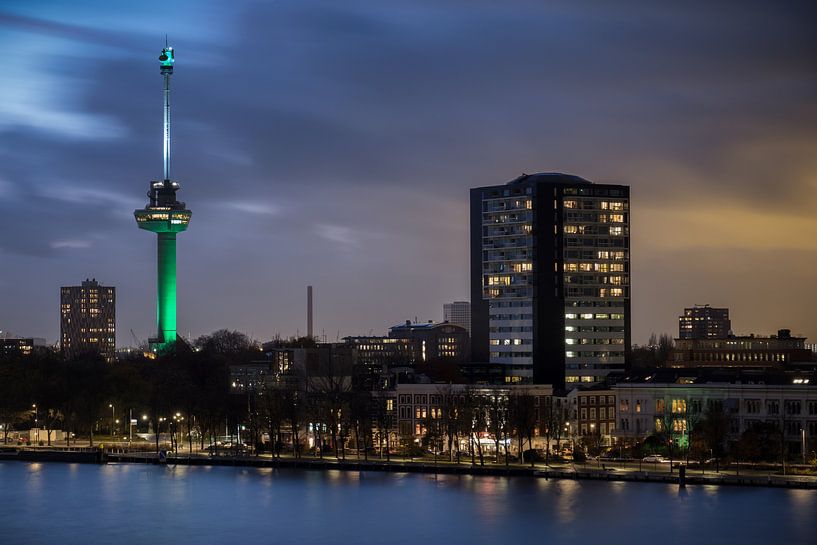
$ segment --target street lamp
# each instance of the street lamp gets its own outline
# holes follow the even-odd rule
[[[39,436],[38,415],[37,405],[32,403],[32,408],[34,409],[34,420],[36,432],[36,440],[39,444]]]
[[[111,431],[111,436],[115,435],[114,430],[115,410],[115,408],[113,404],[109,404],[109,409],[110,407],[112,411],[110,433]]]
[[[801,427],[802,446],[801,444],[802,457],[802,461],[805,466],[806,462],[806,438],[805,429]]]

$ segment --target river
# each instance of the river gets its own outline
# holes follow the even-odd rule
[[[183,544],[212,545],[264,544],[379,545],[402,544],[581,544],[628,545],[647,544],[811,544],[817,543],[817,491],[732,487],[692,486],[680,491],[676,485],[641,483],[558,480],[356,472],[113,464],[99,465],[0,462],[0,544]]]

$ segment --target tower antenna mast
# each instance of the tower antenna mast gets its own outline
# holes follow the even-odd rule
[[[173,48],[167,45],[167,35],[166,37],[166,45],[159,58],[160,62],[160,71],[163,77],[163,132],[164,136],[163,141],[163,180],[170,180],[171,140],[170,88],[170,78],[173,73],[174,57],[174,53]]]

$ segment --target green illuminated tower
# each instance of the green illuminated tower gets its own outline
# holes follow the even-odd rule
[[[158,238],[157,315],[158,333],[156,338],[150,340],[151,348],[159,352],[173,344],[177,337],[176,312],[176,235],[187,229],[192,213],[184,204],[176,199],[176,192],[180,187],[178,183],[170,179],[170,145],[171,141],[170,128],[170,79],[175,61],[173,48],[166,45],[160,56],[160,70],[164,83],[164,146],[163,150],[164,164],[164,177],[162,181],[152,181],[148,192],[149,202],[147,206],[134,212],[135,217],[139,228],[156,233]]]

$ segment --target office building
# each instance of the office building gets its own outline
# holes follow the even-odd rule
[[[443,313],[444,321],[465,328],[469,335],[471,334],[471,311],[470,302],[464,301],[456,301],[456,302],[444,304]]]
[[[474,361],[504,364],[506,382],[531,382],[559,387],[601,382],[609,372],[625,370],[630,344],[630,219],[629,186],[594,184],[576,176],[561,174],[535,174],[522,176],[504,185],[471,189],[471,279],[472,353]]]
[[[407,365],[445,363],[461,363],[467,360],[469,341],[468,334],[464,327],[449,323],[437,323],[433,322],[421,323],[408,321],[390,328],[388,336],[350,336],[344,338],[344,342],[357,350],[358,362],[375,367],[387,365]]]
[[[679,339],[723,339],[729,336],[731,332],[731,322],[729,318],[729,308],[712,308],[708,305],[696,305],[691,308],[685,308],[683,315],[679,316]]]
[[[109,362],[113,362],[116,349],[115,345],[116,329],[115,304],[116,296],[115,288],[101,285],[94,279],[86,280],[79,286],[61,287],[61,307],[60,336],[63,355],[67,360],[85,353],[99,353]]]
[[[721,339],[704,338],[700,339],[676,339],[668,366],[673,367],[779,367],[813,362],[813,352],[805,345],[806,338],[793,336],[789,329],[780,329],[777,335],[765,336],[758,335],[732,336]]]

